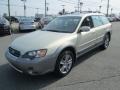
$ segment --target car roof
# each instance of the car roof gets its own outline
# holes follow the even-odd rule
[[[74,14],[63,15],[59,17],[64,17],[69,16],[67,17],[72,16],[83,17],[96,15],[105,15],[101,13],[72,13]]]

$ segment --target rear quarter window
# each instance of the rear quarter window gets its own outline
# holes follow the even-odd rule
[[[108,24],[109,22],[109,20],[104,16],[100,16],[100,18],[103,23],[104,24]]]

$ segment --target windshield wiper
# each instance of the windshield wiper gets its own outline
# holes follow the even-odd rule
[[[66,33],[70,33],[66,31],[65,31],[53,30],[43,30],[41,31],[46,31],[57,32]]]
[[[41,30],[43,31],[47,31],[56,32],[60,32],[62,31],[54,30],[49,29],[47,30]]]
[[[47,31],[55,32],[59,32],[61,31],[55,30],[44,30]]]

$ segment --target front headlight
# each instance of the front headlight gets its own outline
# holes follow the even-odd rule
[[[26,54],[21,57],[26,58],[27,58],[31,59],[43,57],[46,55],[47,51],[47,49],[39,49],[41,50],[36,50],[27,52]]]

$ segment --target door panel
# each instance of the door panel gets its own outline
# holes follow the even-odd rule
[[[96,30],[94,34],[95,34],[96,40],[95,38],[95,43],[99,43],[99,42],[103,41],[103,39],[105,32],[104,26],[99,27],[94,29]]]
[[[105,31],[105,25],[103,25],[103,23],[100,18],[100,16],[92,16],[93,24],[94,24],[94,28],[95,32],[94,33],[95,39],[95,43],[99,43],[99,42],[103,41],[103,39]]]
[[[77,47],[78,52],[80,52],[95,44],[94,40],[93,39],[95,38],[94,34],[93,23],[91,17],[89,16],[90,17],[86,17],[83,21],[81,25],[81,27],[84,26],[88,26],[92,29],[89,30],[91,31],[85,32],[78,33]]]
[[[82,32],[79,34],[78,35],[78,44],[77,42],[78,48],[78,52],[80,52],[95,44],[94,39],[93,41],[94,38],[93,33],[95,33],[91,30],[88,32]]]

